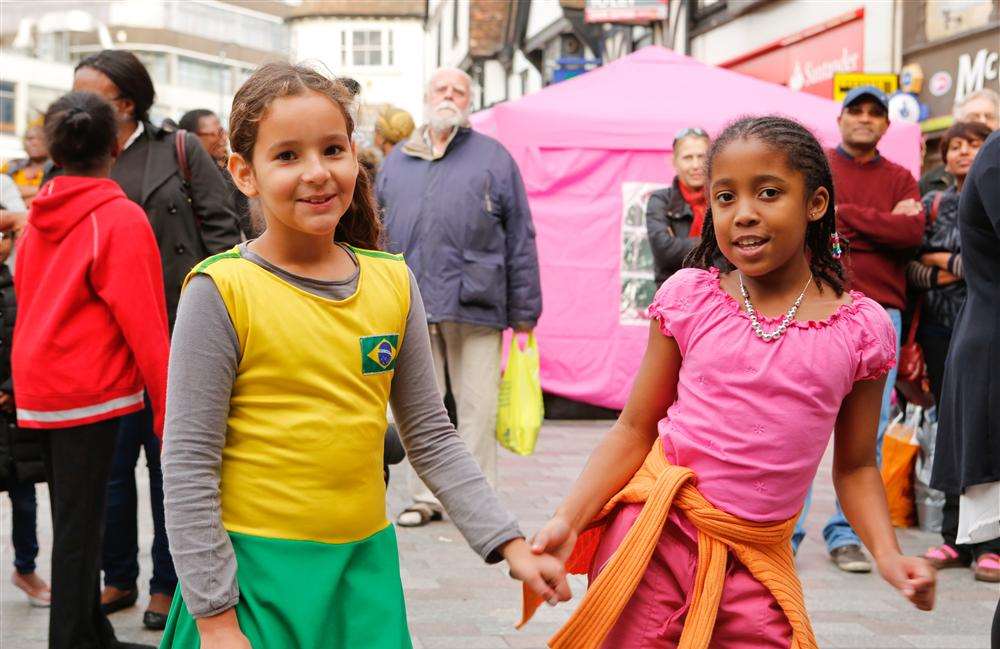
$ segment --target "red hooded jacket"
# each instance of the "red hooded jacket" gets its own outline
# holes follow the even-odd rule
[[[144,387],[152,401],[155,431],[162,436],[168,351],[168,333],[161,263],[156,241],[143,209],[128,199],[118,185],[110,179],[62,175],[47,183],[33,200],[23,238],[18,243],[15,273],[15,289],[19,305],[12,350],[12,368],[19,425],[29,428],[66,428],[95,422],[142,410]]]

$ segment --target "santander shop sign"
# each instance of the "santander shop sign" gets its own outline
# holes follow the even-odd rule
[[[795,61],[792,71],[787,83],[788,87],[794,90],[801,90],[805,88],[833,81],[834,73],[860,71],[862,63],[860,52],[843,47],[840,54],[835,58],[817,61],[808,59]]]
[[[829,98],[833,96],[833,77],[836,72],[860,72],[863,67],[864,33],[864,12],[860,9],[773,42],[722,64],[721,66],[760,79],[788,86],[793,89]]]

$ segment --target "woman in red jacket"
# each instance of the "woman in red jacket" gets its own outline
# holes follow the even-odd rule
[[[19,426],[38,429],[48,481],[53,522],[52,591],[48,647],[140,647],[118,641],[99,605],[100,554],[107,482],[121,416],[142,410],[146,393],[152,403],[157,433],[162,431],[168,349],[167,323],[161,266],[154,235],[142,209],[127,199],[118,185],[108,177],[117,149],[114,111],[104,100],[91,93],[69,93],[52,104],[45,117],[45,130],[52,157],[66,172],[43,186],[33,202],[17,257],[15,282],[20,308],[14,335],[12,363]]]

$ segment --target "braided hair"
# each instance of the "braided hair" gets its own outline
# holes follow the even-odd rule
[[[829,201],[824,215],[818,220],[810,222],[806,229],[805,244],[808,251],[809,265],[818,287],[822,290],[821,280],[831,286],[839,297],[844,291],[844,269],[839,259],[835,258],[831,249],[831,238],[836,232],[836,226],[833,179],[825,152],[813,134],[797,121],[779,116],[769,115],[754,117],[743,117],[728,125],[713,142],[708,154],[708,177],[711,178],[713,160],[729,144],[738,140],[757,139],[768,146],[785,153],[789,167],[802,173],[808,195],[820,187],[826,188],[829,194]],[[716,259],[723,258],[714,231],[711,206],[705,214],[701,243],[685,258],[684,266],[706,269],[712,266]],[[732,269],[727,259],[724,264]]]

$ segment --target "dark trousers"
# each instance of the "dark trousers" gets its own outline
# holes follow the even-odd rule
[[[918,341],[923,352],[932,392],[936,402],[940,402],[943,383],[944,370],[951,338],[950,336],[936,335],[922,328],[918,333]]]
[[[108,620],[100,611],[100,556],[107,485],[118,429],[118,419],[114,418],[92,424],[60,429],[39,430],[39,434],[49,489],[53,527],[51,586],[52,592],[49,625],[49,649],[92,649],[112,647],[115,642],[114,632]]]
[[[160,443],[153,430],[152,412],[147,401],[146,409],[121,418],[108,489],[108,500],[103,549],[104,584],[124,590],[134,590],[139,574],[138,553],[137,512],[138,505],[135,471],[140,449],[144,451],[149,475],[149,486],[154,535],[151,551],[153,570],[149,586],[149,593],[173,595],[177,584],[177,578],[169,551],[164,519],[162,475],[160,460]]]
[[[33,573],[36,568],[35,560],[39,552],[36,530],[36,518],[37,506],[35,486],[33,483],[13,483],[8,491],[12,507],[12,543],[14,551],[14,565],[18,573],[25,575]]]
[[[1000,538],[982,543],[969,545],[956,545],[958,527],[960,498],[958,494],[945,494],[945,499],[941,532],[944,543],[956,549],[964,562],[973,561],[983,554],[1000,552]],[[951,338],[938,330],[921,329],[918,333],[918,340],[924,354],[928,375],[935,401],[940,403],[943,383],[944,370]]]

